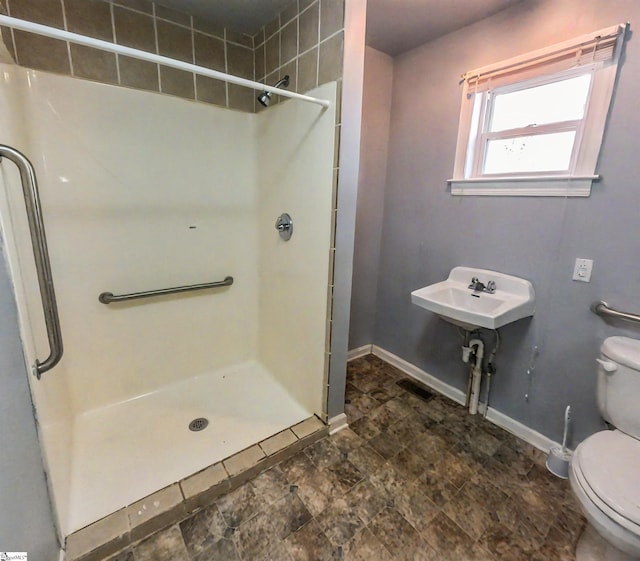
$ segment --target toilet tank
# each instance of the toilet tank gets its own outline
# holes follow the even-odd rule
[[[640,383],[640,341],[626,337],[616,336],[605,339],[600,348],[601,355],[598,361],[598,381],[597,394],[598,406],[604,419],[623,432],[635,438],[640,439]]]

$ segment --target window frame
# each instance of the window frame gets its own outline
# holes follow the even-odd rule
[[[484,124],[478,130],[476,138],[469,141],[478,147],[474,152],[473,166],[469,173],[474,177],[481,177],[485,178],[494,177],[541,176],[556,172],[551,170],[536,172],[513,172],[491,173],[483,171],[485,163],[489,140],[508,139],[526,136],[539,136],[556,132],[562,132],[575,131],[575,137],[568,167],[564,171],[570,175],[574,173],[588,115],[588,109],[593,88],[595,70],[591,67],[588,71],[584,67],[580,68],[535,78],[484,91],[475,102],[480,104],[480,111],[479,122]],[[540,125],[520,127],[493,132],[488,130],[495,110],[495,100],[497,96],[533,88],[566,80],[582,75],[590,75],[590,80],[583,117],[581,119],[560,121]]]
[[[449,181],[452,195],[544,196],[590,196],[592,183],[600,177],[595,171],[613,92],[626,25],[620,24],[543,49],[468,72],[463,77],[464,84],[453,177]],[[521,137],[557,130],[559,124],[577,132],[568,170],[524,173],[482,173],[487,146],[487,130],[491,117],[491,109],[496,95],[534,87],[590,73],[591,81],[584,115],[580,121],[564,121],[537,127],[520,128]],[[601,60],[597,59],[595,53],[601,38],[609,38],[614,42],[610,53],[605,52]],[[564,53],[584,53],[583,45],[592,45],[593,60],[581,60],[579,56],[572,59]],[[519,129],[509,129],[510,134]]]

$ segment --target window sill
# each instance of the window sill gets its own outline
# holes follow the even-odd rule
[[[512,177],[465,179],[448,179],[452,195],[470,196],[535,196],[558,197],[586,197],[590,196],[592,182],[599,179],[600,175],[592,175],[588,176],[544,176]]]

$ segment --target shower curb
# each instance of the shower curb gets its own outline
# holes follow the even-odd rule
[[[210,506],[221,496],[234,490],[264,471],[285,460],[329,434],[329,427],[317,417],[313,416],[293,426],[152,494],[69,535],[65,540],[66,546],[65,561],[101,561],[146,538],[155,532],[179,522],[199,510]],[[273,442],[285,442],[280,449]]]

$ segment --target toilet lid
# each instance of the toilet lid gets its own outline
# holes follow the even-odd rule
[[[606,339],[601,346],[601,352],[614,361],[634,370],[640,370],[640,340],[633,339],[622,336],[614,336]]]
[[[595,434],[586,439],[577,449],[576,454],[583,477],[593,493],[604,503],[621,516],[634,523],[640,525],[640,441],[633,438],[617,430],[607,430]]]

